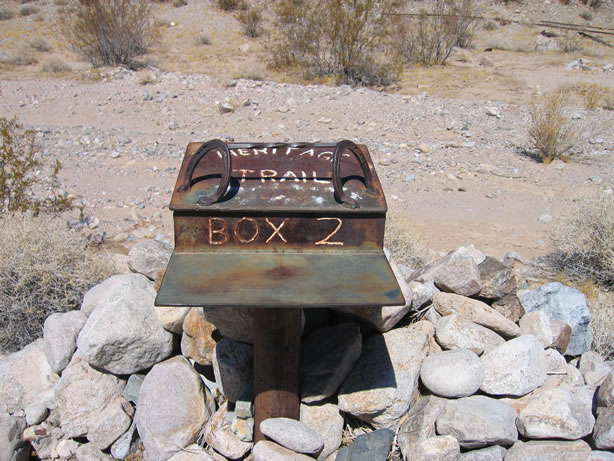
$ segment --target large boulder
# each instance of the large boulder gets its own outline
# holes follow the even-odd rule
[[[480,388],[484,392],[491,395],[506,395],[523,396],[544,384],[547,376],[547,362],[542,344],[532,335],[523,335],[499,346],[481,357],[484,364],[484,379]]]
[[[488,397],[479,395],[446,401],[444,410],[437,419],[436,423],[437,433],[441,435],[451,435],[458,440],[462,448],[472,449],[494,445],[510,445],[518,440],[518,434],[515,424],[516,415],[513,409],[507,403]]]
[[[47,359],[51,368],[54,372],[59,374],[69,363],[76,349],[77,338],[88,317],[81,311],[76,310],[64,313],[53,313],[45,320],[43,329],[44,351]]]
[[[455,313],[443,317],[436,322],[436,339],[439,345],[445,349],[467,349],[479,355],[489,351],[504,343],[504,339],[492,330],[465,319],[460,315]]]
[[[465,296],[470,296],[478,294],[482,288],[480,272],[472,254],[465,246],[452,251],[442,258],[431,263],[420,270],[413,273],[410,277],[411,280],[415,280],[421,282],[433,281],[440,290]]]
[[[526,312],[537,310],[544,312],[550,318],[565,322],[571,326],[572,334],[565,355],[576,356],[590,350],[592,342],[592,331],[590,327],[591,315],[587,305],[585,296],[578,290],[568,287],[558,282],[554,282],[541,286],[538,290],[519,293],[519,299]]]
[[[550,323],[549,317],[544,313],[540,311],[534,311],[526,313],[520,320],[519,324],[522,334],[533,334],[542,344],[546,348],[550,347],[553,343],[553,332]]]
[[[517,282],[515,277],[511,268],[505,265],[497,259],[487,256],[483,262],[478,265],[482,287],[479,293],[479,297],[489,299],[497,300],[516,292],[517,287]]]
[[[53,389],[60,377],[51,369],[44,352],[44,340],[39,339],[20,350],[0,360],[0,409],[12,413],[22,410],[33,404],[45,404],[53,400]]]
[[[128,255],[128,264],[131,270],[144,275],[153,281],[159,272],[165,269],[172,254],[173,249],[171,245],[162,241],[156,240],[145,240],[134,245],[131,249]]]
[[[528,404],[518,415],[517,426],[520,433],[527,438],[536,439],[557,439],[576,440],[584,437],[592,432],[595,420],[592,414],[590,402],[586,402],[573,393],[561,388],[547,389]]]
[[[115,374],[131,374],[148,368],[169,356],[174,350],[173,334],[165,330],[159,321],[153,304],[156,294],[152,284],[145,276],[137,274],[116,275],[98,285],[105,288],[103,295],[98,297],[97,305],[90,314],[77,340],[77,347],[83,358],[92,365]]]
[[[306,426],[317,432],[323,438],[324,446],[318,457],[320,461],[324,460],[339,448],[342,442],[343,432],[345,422],[339,411],[337,404],[320,402],[312,405],[301,404],[300,409],[300,421]]]
[[[324,447],[324,441],[318,432],[299,421],[288,418],[279,417],[266,419],[260,423],[260,429],[263,435],[284,447],[296,452],[306,454],[313,456],[318,456]]]
[[[138,432],[144,445],[147,460],[158,461],[165,461],[183,448],[195,441],[197,436],[208,420],[210,415],[200,376],[185,358],[178,356],[155,365],[147,375],[142,385],[135,417]]]
[[[301,383],[301,400],[306,403],[311,403],[323,400],[335,393],[347,376],[361,353],[362,341],[360,329],[356,324],[348,323],[343,323],[333,326],[319,329],[312,333],[309,337],[301,346],[301,359],[300,363]]]
[[[490,329],[507,338],[515,337],[521,334],[520,329],[517,325],[483,302],[477,300],[454,294],[440,292],[435,294],[433,298],[433,307],[442,315],[449,315],[453,313],[457,313],[466,319]]]
[[[470,396],[479,389],[484,377],[484,365],[478,356],[472,351],[465,349],[457,349],[450,351],[444,351],[430,355],[423,361],[420,372],[420,378],[425,387],[435,394],[443,397],[456,398]]]
[[[227,338],[223,338],[215,345],[213,360],[213,365],[215,380],[219,390],[226,398],[232,402],[236,402],[246,393],[250,393],[253,388],[253,346]]]
[[[548,461],[586,461],[591,452],[590,446],[585,442],[581,440],[571,442],[567,441],[557,441],[549,440],[547,441],[532,441],[526,442],[518,441],[506,452],[505,461],[527,461],[531,460]]]
[[[66,438],[74,438],[86,436],[96,448],[103,450],[107,448],[129,429],[132,420],[125,410],[131,411],[131,406],[121,395],[125,383],[114,375],[100,372],[89,365],[77,352],[63,373],[55,388],[55,400],[62,430]]]
[[[377,334],[366,338],[363,342],[363,352],[338,392],[339,409],[378,428],[395,427],[402,416],[406,413],[414,399],[417,391],[420,366],[427,352],[429,342],[427,334],[411,328],[399,328],[383,334]]]
[[[22,418],[11,416],[0,411],[0,461],[30,461],[31,446],[27,442],[22,439],[22,434],[26,426],[26,421]]]

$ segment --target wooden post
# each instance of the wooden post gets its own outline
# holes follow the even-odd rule
[[[270,417],[285,417],[298,420],[300,408],[299,383],[300,367],[301,308],[263,308],[255,311],[254,376],[255,416],[255,428],[254,437],[255,443],[264,438],[260,430],[260,422]]]

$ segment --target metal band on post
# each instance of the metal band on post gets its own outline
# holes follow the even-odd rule
[[[333,159],[333,182],[335,199],[339,201],[344,206],[354,209],[359,208],[359,204],[356,200],[349,197],[344,193],[341,178],[341,164],[342,154],[347,150],[353,153],[360,165],[364,176],[367,189],[366,192],[371,195],[376,195],[376,191],[373,185],[372,174],[368,163],[362,151],[354,142],[347,140],[343,140],[337,143]]]
[[[183,184],[178,188],[178,192],[184,192],[190,188],[192,184],[194,171],[201,160],[209,151],[216,150],[222,154],[223,170],[221,179],[216,193],[208,197],[202,197],[198,199],[198,204],[201,206],[211,205],[218,202],[223,197],[227,190],[230,182],[230,178],[232,169],[230,152],[227,144],[220,140],[214,139],[200,146],[191,159],[188,166]]]

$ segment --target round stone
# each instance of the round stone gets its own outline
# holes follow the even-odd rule
[[[467,349],[457,349],[455,350],[445,351],[430,355],[423,361],[420,373],[420,377],[424,385],[433,393],[443,397],[454,398],[470,396],[478,390],[484,377],[484,367],[479,357],[473,352]]]

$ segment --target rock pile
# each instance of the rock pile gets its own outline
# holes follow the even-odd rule
[[[393,267],[406,299],[406,305],[371,309],[330,309],[304,315],[304,336],[301,361],[301,395],[300,422],[280,418],[263,421],[260,428],[267,440],[253,444],[252,313],[249,309],[154,308],[154,279],[166,262],[164,257],[150,258],[151,241],[131,252],[128,263],[135,273],[114,276],[87,292],[80,311],[52,314],[44,325],[44,338],[0,360],[0,461],[26,460],[33,449],[40,459],[121,460],[140,454],[145,460],[172,461],[271,460],[385,460],[392,450],[393,459],[417,460],[614,460],[614,371],[612,365],[591,350],[590,312],[582,293],[558,283],[550,283],[533,290],[518,286],[513,257],[498,261],[472,248],[460,248],[416,271]],[[359,434],[352,444],[341,448],[344,431]]]

